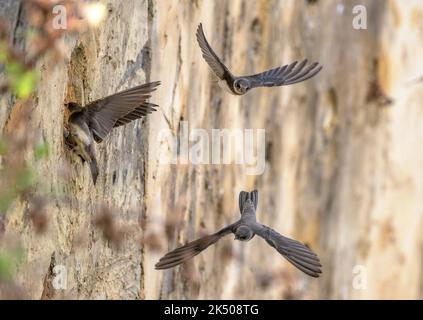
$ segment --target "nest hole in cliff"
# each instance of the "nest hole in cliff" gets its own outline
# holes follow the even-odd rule
[[[80,42],[73,50],[71,54],[70,60],[68,64],[68,79],[66,88],[66,92],[63,104],[64,109],[63,114],[63,132],[65,138],[65,133],[68,128],[69,111],[66,107],[67,103],[74,102],[83,105],[83,101],[87,101],[88,86],[87,75],[87,58],[84,47]],[[64,143],[65,149],[66,147],[66,143]]]

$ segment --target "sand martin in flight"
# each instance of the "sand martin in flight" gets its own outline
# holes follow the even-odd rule
[[[269,70],[261,73],[249,76],[234,76],[226,66],[222,62],[208,43],[203,30],[202,24],[199,24],[197,31],[196,36],[204,58],[214,73],[218,78],[218,85],[230,93],[236,95],[243,95],[253,88],[262,87],[270,87],[288,85],[304,81],[316,75],[322,68],[317,62],[307,66],[307,60],[304,60],[300,63],[296,62]]]
[[[160,259],[156,265],[156,269],[166,269],[174,267],[194,257],[223,237],[232,233],[235,234],[235,240],[245,241],[249,241],[256,235],[262,238],[271,246],[296,267],[311,277],[318,277],[321,273],[321,265],[318,256],[306,246],[298,241],[283,236],[276,231],[256,221],[256,212],[258,201],[258,192],[255,190],[251,192],[240,192],[239,199],[239,206],[241,214],[241,218],[236,222],[211,235],[206,236],[191,242],[168,253]]]

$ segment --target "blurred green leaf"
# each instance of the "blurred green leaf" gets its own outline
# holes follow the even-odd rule
[[[22,166],[24,167],[17,168],[13,175],[8,178],[6,184],[4,186],[0,192],[0,213],[5,213],[10,207],[17,197],[29,190],[35,183],[37,178],[35,170],[30,166]],[[37,160],[47,156],[49,152],[49,148],[47,143],[42,143],[35,148],[34,152],[34,156]],[[7,150],[7,145],[0,139],[0,151],[3,150],[4,154]],[[3,179],[2,175],[2,171],[0,171],[0,179]]]
[[[9,256],[0,253],[0,279],[7,281],[11,281],[12,280],[13,272],[13,263]]]
[[[5,155],[7,153],[8,147],[5,141],[1,140],[0,141],[0,155]]]
[[[8,62],[5,68],[8,75],[14,78],[19,78],[24,71],[24,69],[23,65],[17,62]]]
[[[35,180],[35,173],[33,169],[29,167],[24,167],[18,172],[15,183],[15,188],[17,192],[21,192],[26,190],[34,184]]]
[[[5,214],[15,200],[26,192],[33,187],[37,180],[37,176],[36,172],[33,167],[29,166],[25,166],[15,169],[15,170],[13,175],[8,177],[5,186],[7,186],[0,191],[0,214]],[[34,158],[38,160],[48,156],[49,152],[49,147],[47,143],[42,143],[35,147],[34,152]],[[4,148],[6,151],[7,146],[4,144]],[[0,170],[0,180],[2,173]]]
[[[13,202],[19,195],[27,190],[34,185],[36,176],[34,170],[30,167],[24,167],[19,170],[11,183],[10,181],[10,186],[4,190],[0,194],[0,212],[6,212],[9,208]]]
[[[6,249],[0,247],[0,280],[7,281],[12,281],[14,274],[20,263],[23,259],[23,252],[22,248]]]
[[[14,189],[12,188],[8,188],[0,193],[0,212],[6,212],[16,197],[17,195]]]
[[[6,62],[5,67],[6,72],[10,81],[13,92],[18,98],[27,98],[35,89],[36,84],[37,80],[37,74],[35,70],[26,70],[22,64],[18,62]]]
[[[35,89],[36,84],[37,80],[37,75],[35,71],[31,70],[32,71],[27,71],[22,74],[17,80],[12,82],[12,88],[14,92],[17,96],[19,98],[27,98]]]
[[[3,41],[1,41],[0,44],[0,63],[6,63],[6,62],[8,58],[7,44]]]
[[[39,160],[48,156],[49,152],[49,147],[47,143],[43,143],[39,145],[38,145],[35,150],[35,156],[36,160]]]

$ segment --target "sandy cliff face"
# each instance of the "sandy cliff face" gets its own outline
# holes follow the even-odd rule
[[[30,220],[24,218],[28,203],[18,200],[6,214],[5,235],[19,238],[24,249],[24,260],[16,274],[16,281],[26,289],[31,298],[100,298],[261,298],[419,298],[421,294],[421,233],[423,209],[423,150],[420,146],[423,138],[422,84],[409,85],[407,81],[423,74],[423,4],[419,1],[364,1],[367,11],[367,30],[356,30],[351,26],[354,15],[352,1],[208,1],[130,1],[109,0],[107,20],[97,29],[63,39],[67,61],[53,67],[47,56],[37,67],[41,75],[31,122],[50,147],[50,157],[34,165],[42,177],[37,188],[55,196],[48,206],[48,231],[40,236],[36,234]],[[115,130],[97,150],[101,170],[97,186],[93,187],[88,167],[81,164],[63,145],[64,102],[72,100],[84,103],[153,79],[163,83],[150,100],[160,105],[160,110],[145,119]],[[255,188],[259,190],[258,219],[284,234],[309,244],[321,256],[324,276],[317,280],[301,275],[260,238],[241,245],[228,237],[183,267],[165,272],[154,271],[154,263],[168,250],[206,232],[212,232],[238,218],[238,192]],[[211,138],[212,129],[253,129],[255,138],[259,129],[265,129],[265,168],[261,175],[247,175],[248,166],[235,164],[195,165],[185,162],[181,152],[178,165],[161,163],[172,153],[170,141],[161,139],[163,133],[178,138],[187,125],[189,132],[200,127]],[[320,61],[325,68],[317,77],[291,87],[254,90],[242,97],[229,96],[215,83],[197,45],[194,32],[201,21],[211,45],[236,74],[250,74],[304,58]],[[116,227],[123,235],[118,247],[104,237],[97,218],[104,214],[103,205],[110,206]],[[9,96],[2,96],[0,112],[0,129],[10,131],[16,111]],[[7,1],[1,9],[15,25],[15,38],[24,27],[18,1]],[[50,286],[53,265],[65,265],[68,276],[67,290],[57,291]],[[365,289],[353,288],[358,271],[367,280]],[[57,195],[68,195],[68,202],[57,201]]]

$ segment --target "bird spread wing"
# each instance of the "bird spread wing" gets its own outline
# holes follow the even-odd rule
[[[166,269],[174,267],[192,258],[200,253],[211,245],[217,242],[221,238],[231,233],[234,228],[234,224],[233,224],[211,235],[205,236],[201,238],[191,242],[170,252],[163,256],[155,266],[156,269]]]
[[[146,103],[146,100],[151,97],[151,92],[155,91],[160,82],[155,82],[144,84],[115,94],[102,99],[97,100],[91,103],[86,106],[92,132],[96,142],[101,142],[109,133],[114,127],[122,125],[147,114],[155,110],[153,105]]]
[[[307,66],[307,59],[300,63],[294,62],[288,65],[286,65],[266,71],[265,72],[245,77],[250,82],[251,88],[258,87],[269,87],[287,85],[293,84],[304,81],[316,75],[323,67],[316,62]]]
[[[229,72],[228,71],[227,67],[223,64],[219,58],[215,53],[209,44],[205,36],[203,29],[202,24],[200,24],[197,29],[197,33],[196,34],[198,42],[202,52],[203,57],[209,65],[215,74],[221,79],[223,79],[225,72]]]
[[[283,256],[296,267],[311,277],[319,277],[321,270],[321,265],[319,259],[315,253],[311,251],[308,247],[298,241],[285,237],[269,227],[259,224],[257,224],[254,231],[257,235],[266,240],[269,245],[273,247]]]
[[[146,102],[144,102],[133,111],[130,113],[121,118],[115,123],[114,127],[118,127],[137,119],[147,115],[157,110],[158,106],[158,105]]]

